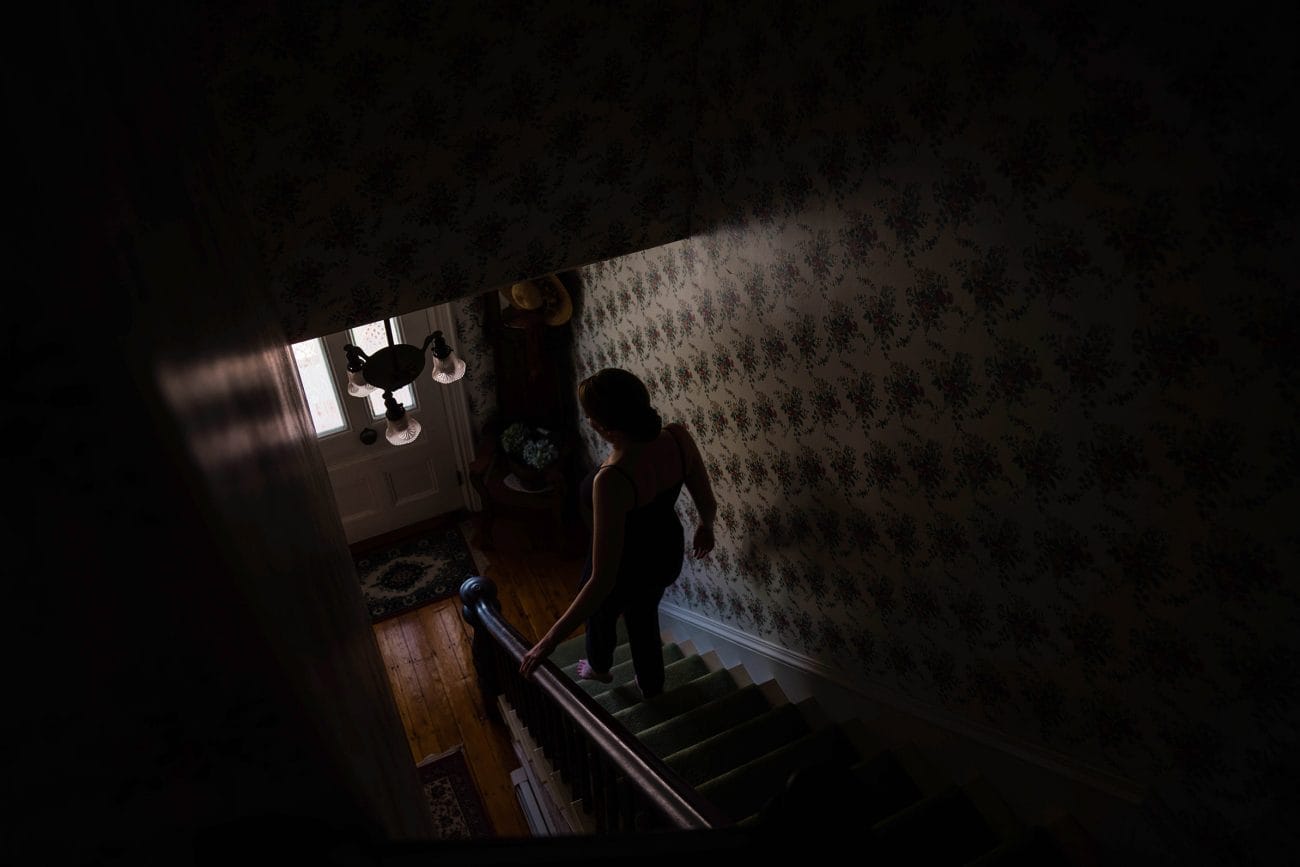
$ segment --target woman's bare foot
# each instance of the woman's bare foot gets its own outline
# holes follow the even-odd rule
[[[598,673],[590,665],[586,659],[580,659],[578,665],[577,674],[580,679],[596,680],[601,682],[608,683],[612,681],[612,672]]]

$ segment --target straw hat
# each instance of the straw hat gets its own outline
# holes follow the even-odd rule
[[[533,310],[543,306],[543,293],[533,281],[522,281],[514,283],[510,288],[508,298],[512,305],[523,310]]]
[[[556,275],[551,274],[542,281],[541,293],[544,311],[544,321],[551,326],[559,326],[569,321],[573,311],[572,300],[566,288]]]

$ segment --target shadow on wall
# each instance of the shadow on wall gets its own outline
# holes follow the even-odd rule
[[[513,5],[507,21],[487,6],[423,7],[343,6],[326,15],[279,4],[273,8],[205,7],[196,31],[204,37],[196,53],[228,164],[267,262],[273,296],[289,342],[458,298],[481,287],[494,287],[680,239],[690,232],[701,6],[674,0],[641,6]]]

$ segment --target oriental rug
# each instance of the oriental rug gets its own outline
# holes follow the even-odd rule
[[[357,572],[372,622],[377,622],[457,594],[462,583],[471,576],[480,573],[462,530],[456,520],[447,520],[379,547],[369,545],[353,554]]]
[[[443,753],[429,756],[417,764],[421,781],[427,796],[438,839],[470,839],[494,837],[495,832],[484,802],[477,788],[467,762],[462,744]]]

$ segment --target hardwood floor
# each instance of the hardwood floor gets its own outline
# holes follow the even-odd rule
[[[489,721],[477,687],[470,652],[471,629],[461,618],[459,598],[453,597],[373,625],[415,761],[463,743],[469,764],[499,837],[526,837],[531,835],[509,776],[519,765],[504,725]],[[497,585],[502,613],[524,636],[540,636],[571,602],[585,557],[580,531],[574,530],[561,551],[546,548],[540,533],[529,533],[525,527],[500,521],[496,533],[497,547],[489,552],[474,551],[485,565],[482,572]]]

